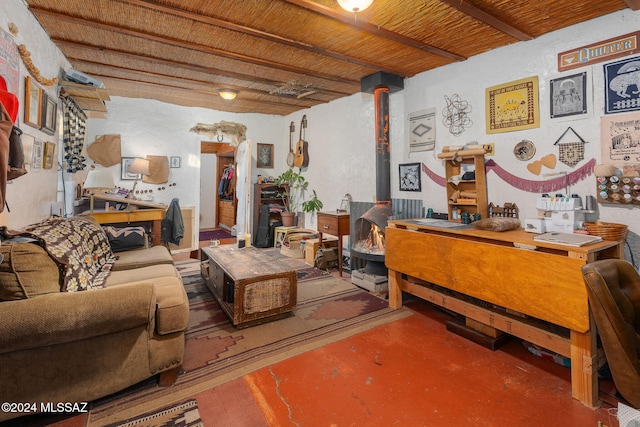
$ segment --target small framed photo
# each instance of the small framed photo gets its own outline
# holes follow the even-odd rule
[[[38,129],[41,127],[40,121],[41,119],[42,97],[42,90],[38,87],[30,76],[27,76],[25,80],[25,95],[24,118],[24,122],[29,125]]]
[[[44,143],[44,157],[43,168],[46,169],[51,169],[53,168],[56,145],[55,143],[48,141]]]
[[[36,140],[34,139],[32,148],[31,163],[31,171],[39,171],[43,169],[44,153],[44,142],[40,140]]]
[[[135,180],[140,178],[139,174],[132,173],[128,171],[128,170],[130,166],[133,162],[135,158],[136,157],[122,157],[121,160],[121,180]]]
[[[274,144],[265,144],[257,143],[257,168],[274,168]]]
[[[181,166],[181,157],[179,156],[171,156],[170,159],[170,168],[180,168]]]
[[[410,163],[406,164],[399,164],[399,191],[421,191],[421,163]]]
[[[42,92],[42,100],[41,117],[40,121],[41,125],[41,130],[47,134],[52,135],[55,133],[57,125],[57,103],[55,99]]]

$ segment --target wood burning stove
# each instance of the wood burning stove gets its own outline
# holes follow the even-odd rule
[[[392,214],[390,184],[389,96],[392,89],[397,90],[403,89],[403,81],[400,77],[380,72],[363,78],[361,82],[361,91],[374,93],[376,137],[375,147],[376,153],[376,203],[372,208],[355,221],[355,242],[351,245],[352,256],[367,260],[364,273],[376,275],[388,275],[384,264],[385,252],[385,230],[389,218]]]

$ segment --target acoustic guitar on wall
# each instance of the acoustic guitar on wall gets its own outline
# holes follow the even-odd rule
[[[303,167],[307,167],[309,162],[308,149],[308,142],[304,140],[304,130],[306,129],[307,125],[306,115],[304,115],[301,121],[300,138],[296,145],[296,148],[294,158],[294,166],[302,168]]]
[[[295,125],[293,121],[292,121],[290,125],[290,131],[289,152],[287,156],[287,161],[286,159],[287,164],[290,168],[294,166],[294,159],[295,157],[294,152],[292,146],[292,136],[295,131]]]

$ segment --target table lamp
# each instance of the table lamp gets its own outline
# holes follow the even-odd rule
[[[137,199],[134,195],[135,189],[139,180],[140,175],[149,175],[149,162],[147,159],[139,158],[135,158],[128,168],[128,172],[136,174],[136,179],[133,188],[127,197],[128,198]]]
[[[115,185],[113,177],[110,172],[105,170],[101,170],[91,169],[88,173],[84,185],[84,189],[90,190],[90,210],[93,214],[94,208],[94,195],[96,190],[110,190],[116,187]]]

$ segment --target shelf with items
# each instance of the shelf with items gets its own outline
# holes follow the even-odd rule
[[[480,215],[481,218],[488,218],[488,213],[485,166],[484,161],[484,149],[473,149],[453,152],[444,152],[437,155],[445,161],[446,187],[448,202],[448,217],[450,221],[461,221],[462,214],[467,213],[472,216]]]
[[[620,176],[615,175],[611,176],[597,176],[597,199],[598,203],[605,204],[637,206],[640,205],[640,176]]]

